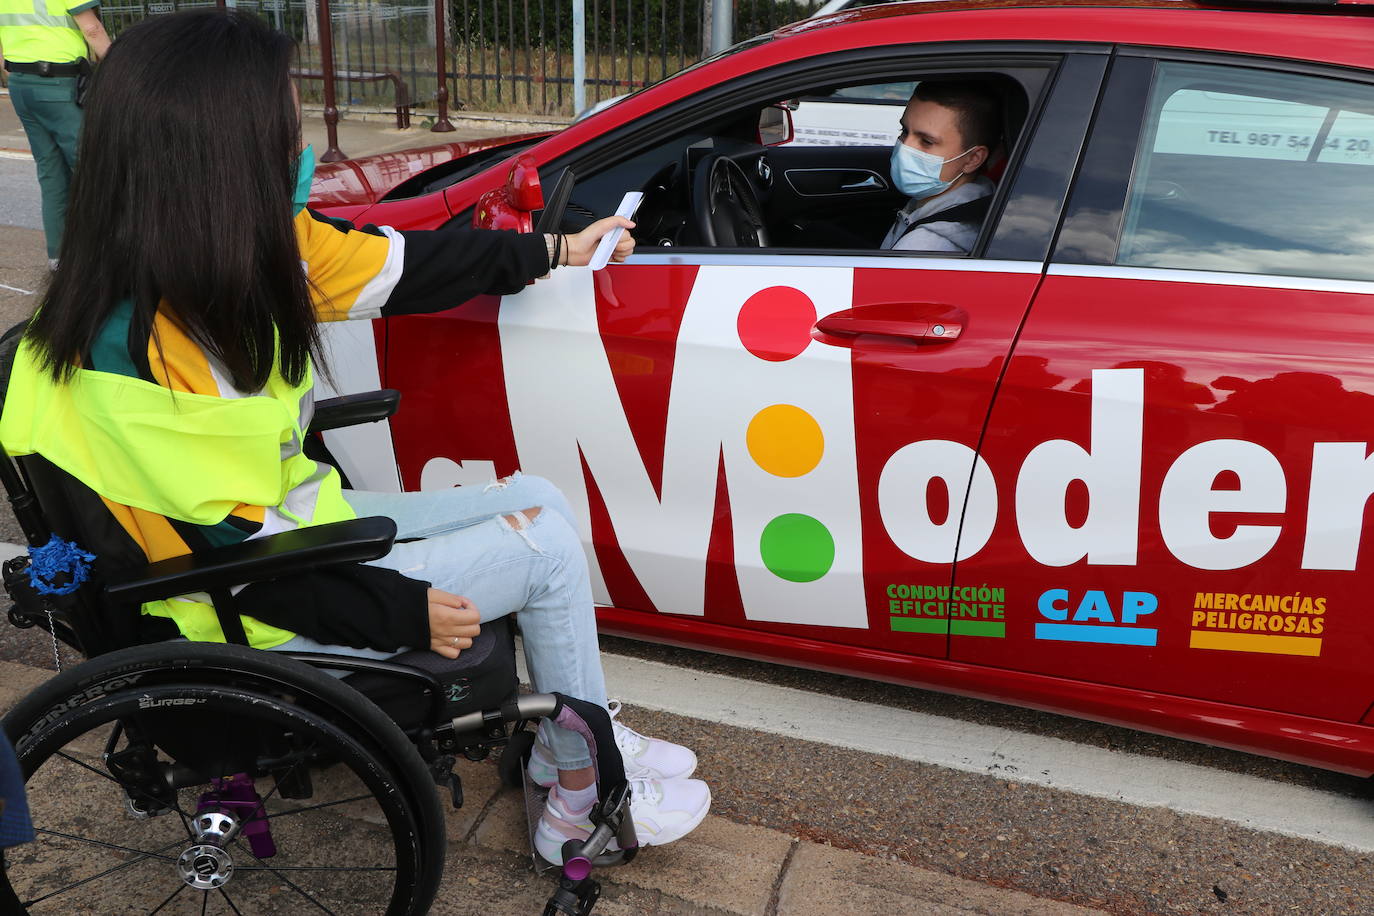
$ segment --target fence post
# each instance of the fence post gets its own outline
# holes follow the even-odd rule
[[[585,0],[573,0],[572,8],[573,14],[573,92],[574,114],[580,114],[586,107],[586,25]]]
[[[332,23],[329,10],[329,0],[317,0],[318,16],[320,23],[320,35],[319,42],[324,88],[324,109],[323,113],[327,134],[327,149],[320,158],[321,162],[336,162],[347,158],[338,146],[337,133],[338,111],[336,105],[334,68],[332,38]]]
[[[711,53],[719,53],[734,44],[732,39],[734,4],[733,0],[711,0]]]
[[[436,94],[437,112],[436,122],[431,129],[432,132],[450,132],[456,129],[448,119],[447,106],[448,102],[446,32],[445,10],[448,0],[434,0],[435,46],[438,86]]]

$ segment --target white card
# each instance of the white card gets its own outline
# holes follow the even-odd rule
[[[616,246],[625,230],[621,228],[617,228],[603,236],[593,255],[589,265],[592,270],[599,270],[607,266]],[[644,196],[642,192],[636,191],[630,191],[625,194],[615,215],[627,218],[632,218]]]

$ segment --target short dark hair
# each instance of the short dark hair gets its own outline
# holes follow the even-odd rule
[[[299,384],[319,350],[319,334],[292,222],[299,126],[289,80],[295,42],[249,13],[210,9],[153,17],[123,31],[93,75],[70,195],[70,217],[60,247],[59,266],[27,332],[42,366],[60,381],[76,368],[121,300],[133,301],[132,333],[147,338],[160,305],[195,342],[226,368],[236,389],[259,391],[276,366],[288,383]]]
[[[958,126],[966,147],[983,146],[993,151],[1002,138],[1002,118],[1001,105],[996,91],[988,82],[971,80],[924,80],[919,83],[913,95],[913,99],[935,103],[956,112]]]

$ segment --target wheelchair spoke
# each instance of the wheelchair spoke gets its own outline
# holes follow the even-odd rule
[[[393,866],[264,866],[259,867],[255,866],[243,866],[236,868],[236,872],[250,872],[269,871],[276,873],[283,871],[312,872],[394,872],[398,869]]]
[[[165,907],[176,897],[190,885],[181,882],[176,888],[164,901],[157,906],[154,910],[150,911],[149,916],[154,916]],[[204,913],[204,908],[202,905],[202,913]]]
[[[348,798],[318,803],[311,805],[268,814],[255,815],[244,820],[244,825],[258,821],[273,821],[330,807],[371,799],[375,799],[375,795],[369,793]]]
[[[280,790],[283,778],[288,778],[292,775],[301,767],[305,765],[309,754],[317,751],[320,745],[318,739],[307,749],[301,752],[296,762],[291,765],[283,776],[274,776],[274,785],[267,795],[261,797],[260,801],[263,806]]]
[[[402,734],[369,722],[334,721],[329,712],[295,704],[295,693],[259,689],[251,674],[276,683],[278,666],[246,658],[244,683],[158,682],[58,709],[48,715],[21,757],[38,801],[39,844],[8,870],[35,913],[108,912],[117,897],[132,912],[157,915],[198,912],[242,916],[260,911],[329,916],[396,916],[418,912],[433,898],[440,867],[431,843],[439,830],[428,794],[412,797],[393,791],[398,779],[421,780],[429,775]],[[349,701],[331,680],[311,685],[341,708]],[[66,802],[79,790],[92,804],[75,809]],[[224,853],[197,853],[195,846],[222,844]],[[218,859],[210,878],[202,881],[210,857]],[[197,703],[195,711],[172,708]],[[181,829],[167,822],[173,813]]]
[[[42,902],[115,873],[132,867],[150,859],[158,858],[167,859],[168,857],[159,854],[164,851],[181,844],[179,839],[162,847],[154,853],[142,853],[137,859],[117,865],[95,875],[90,876],[60,889],[25,902],[25,907]],[[53,831],[42,831],[47,834]]]
[[[127,791],[127,787],[111,774],[103,771],[62,751],[57,751],[53,756],[67,761],[85,769],[94,774],[119,786],[122,791]],[[189,821],[191,819],[177,802],[173,809],[178,815],[187,834],[188,838],[193,836]],[[134,791],[145,799],[161,806],[161,801],[144,791],[135,789]]]
[[[57,837],[80,843],[136,854],[144,858],[155,858],[170,862],[175,861],[174,857],[161,854],[161,850],[151,852],[135,848],[88,838],[49,829],[37,828],[35,832],[39,834]],[[167,849],[179,844],[180,839],[166,845],[161,849]]]
[[[325,913],[336,916],[334,912],[289,879],[283,872],[398,872],[398,868],[394,866],[279,866],[271,865],[254,855],[251,850],[244,845],[242,839],[235,839],[234,846],[240,849],[256,862],[256,866],[242,865],[236,867],[236,872],[270,872],[282,881],[286,885],[312,903]]]
[[[236,905],[232,901],[226,891],[222,887],[218,889],[225,902],[236,916],[243,916],[243,915]]]
[[[249,851],[249,856],[259,863],[261,868],[242,866],[235,870],[241,871],[248,870],[270,872],[280,879],[283,883],[299,894],[322,911],[330,916],[338,916],[334,912],[297,885],[281,873],[281,869],[268,865]]]
[[[255,866],[243,865],[237,867],[235,872],[269,872],[277,873],[282,871],[311,872],[398,872],[397,866],[371,865],[270,865],[253,855],[250,848],[245,846],[243,841],[240,837],[234,841],[235,848],[244,852],[260,864]]]

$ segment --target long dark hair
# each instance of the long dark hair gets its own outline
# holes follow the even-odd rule
[[[280,372],[292,385],[301,382],[320,341],[292,222],[299,126],[288,77],[294,42],[252,15],[230,10],[195,10],[149,19],[121,33],[96,71],[88,97],[58,268],[27,331],[43,367],[59,381],[69,377],[120,300],[131,299],[134,306],[132,340],[147,340],[158,305],[227,370],[236,388],[248,392],[263,388],[280,348]]]

